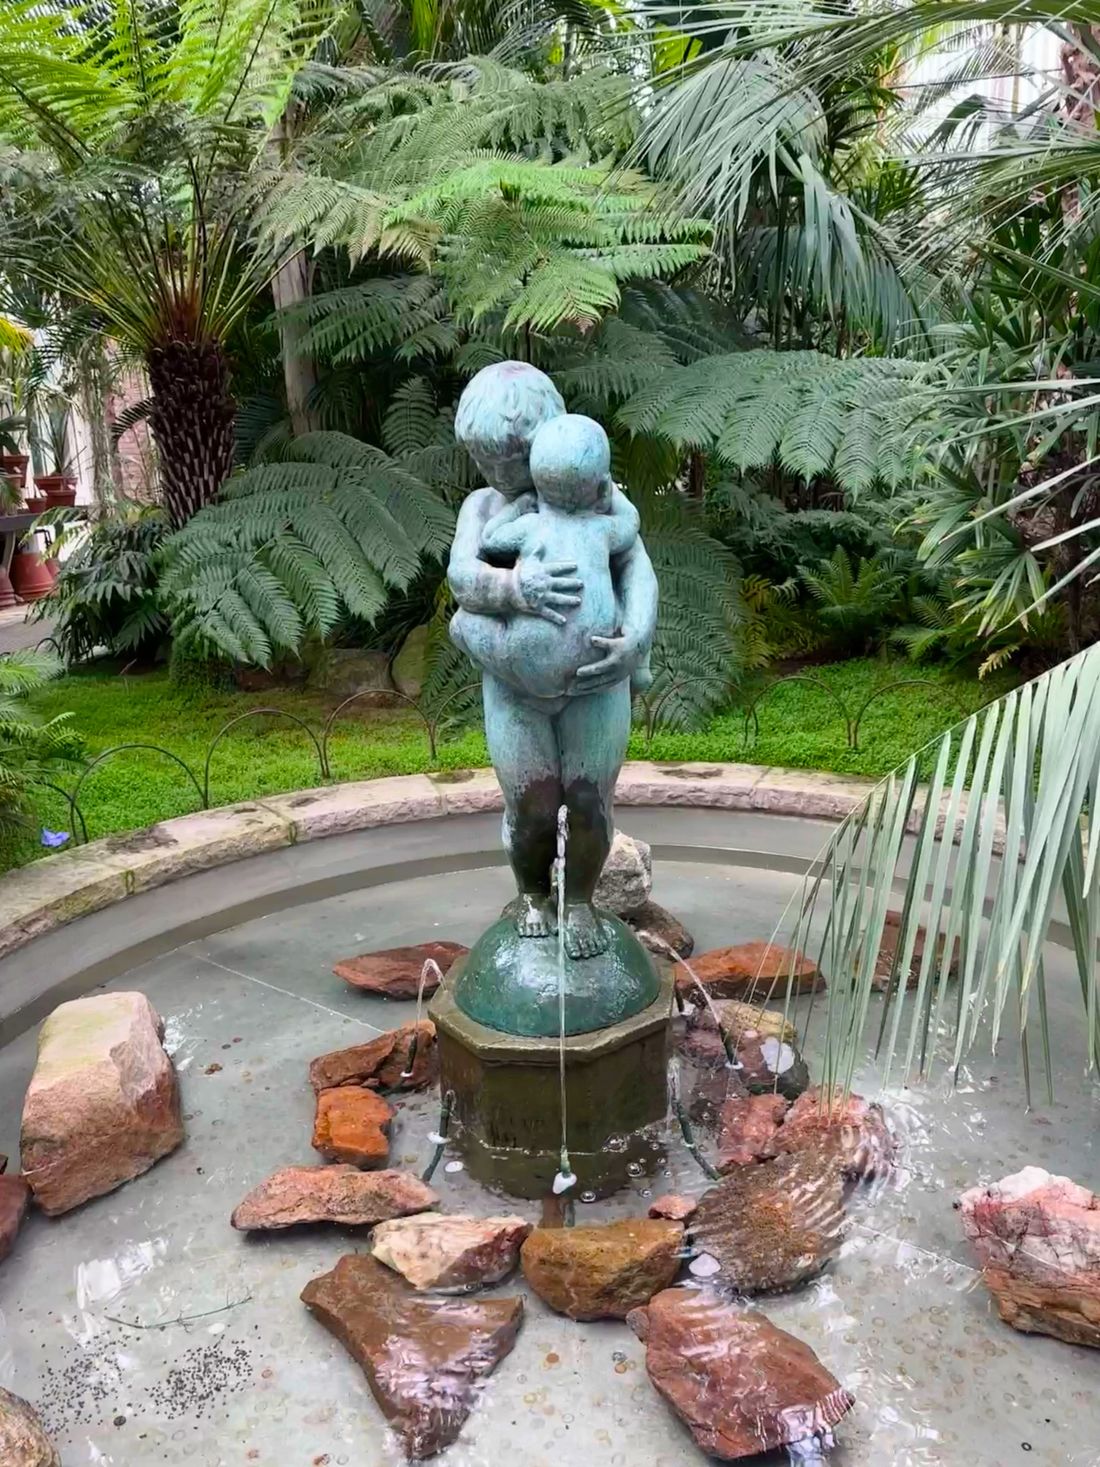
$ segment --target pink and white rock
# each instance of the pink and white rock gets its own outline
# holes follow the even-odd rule
[[[4,1260],[11,1252],[28,1207],[30,1195],[29,1187],[23,1178],[17,1175],[0,1175],[0,1261]]]
[[[777,1093],[793,1101],[810,1086],[809,1069],[796,1046],[787,1040],[752,1029],[746,1029],[739,1034],[736,1040],[735,1051],[739,1077],[748,1090],[755,1094]]]
[[[1038,1167],[1028,1167],[989,1186],[973,1188],[962,1195],[959,1206],[963,1227],[981,1262],[983,1279],[994,1296],[1002,1319],[1020,1331],[1042,1333],[1070,1343],[1100,1347],[1100,1197],[1065,1177],[1055,1176]]]
[[[163,1027],[149,1000],[139,992],[102,993],[63,1004],[50,1015],[40,1030],[37,1062],[24,1103],[21,1137],[22,1170],[40,1208],[53,1217],[135,1178],[177,1147],[184,1138],[178,1083],[173,1066],[162,1045]]]
[[[278,1170],[247,1195],[232,1214],[231,1225],[241,1231],[279,1229],[305,1223],[329,1222],[345,1226],[372,1226],[380,1222],[425,1211],[437,1205],[439,1196],[415,1176],[396,1170],[364,1172],[349,1164],[311,1167],[289,1167]]]
[[[776,1139],[790,1104],[782,1095],[766,1094],[744,1095],[730,1095],[719,1112],[718,1146],[719,1168],[723,1170],[769,1159],[777,1154]]]
[[[775,1139],[778,1153],[810,1151],[835,1157],[849,1181],[866,1180],[886,1172],[891,1166],[896,1147],[881,1107],[854,1093],[845,1094],[839,1086],[829,1096],[822,1087],[813,1087],[800,1096],[791,1107]]]
[[[855,1402],[807,1344],[771,1323],[763,1314],[737,1306],[706,1290],[677,1288],[658,1293],[646,1307],[634,1310],[626,1320],[646,1345],[646,1369],[652,1384],[684,1423],[703,1452],[720,1460],[734,1461],[827,1435]]]
[[[61,1467],[60,1456],[48,1437],[36,1412],[26,1401],[0,1388],[0,1463],[5,1467]]]
[[[610,850],[595,891],[593,900],[597,906],[622,918],[645,907],[652,887],[652,858],[649,844],[615,829]]]
[[[524,1218],[512,1215],[483,1218],[462,1215],[448,1216],[431,1212],[379,1224],[372,1235],[372,1256],[407,1279],[418,1290],[464,1290],[496,1283],[508,1276],[518,1264],[520,1247],[533,1228]]]
[[[338,961],[332,971],[353,987],[388,998],[403,999],[417,998],[425,965],[429,961],[436,966],[429,969],[423,988],[424,997],[431,997],[439,986],[439,973],[446,974],[453,963],[469,950],[463,945],[447,941],[434,941],[420,944],[370,952]]]

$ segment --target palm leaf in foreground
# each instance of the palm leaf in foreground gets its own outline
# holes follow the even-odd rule
[[[929,1074],[938,1040],[947,1041],[955,1070],[983,1033],[995,1048],[1009,1023],[1018,1030],[1028,1091],[1035,1022],[1049,1091],[1052,1086],[1043,949],[1060,893],[1081,984],[1089,1068],[1100,1058],[1100,867],[1100,825],[1095,818],[1100,792],[1100,645],[1095,645],[950,729],[886,778],[839,826],[801,891],[791,945],[809,949],[819,905],[825,923],[816,941],[820,966],[832,975],[826,1015],[826,1084],[850,1087],[871,1017],[873,982],[889,908],[901,897],[900,930],[886,993],[878,1015],[877,1051],[887,1073],[900,1058],[905,1078]],[[914,961],[921,926],[927,930],[919,960]],[[928,785],[919,781],[930,764]],[[912,964],[916,985],[907,987]]]

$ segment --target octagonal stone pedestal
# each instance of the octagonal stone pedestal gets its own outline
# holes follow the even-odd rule
[[[450,1136],[474,1179],[518,1197],[539,1198],[549,1195],[559,1166],[561,1131],[558,1039],[516,1036],[492,1029],[466,1016],[454,1003],[453,986],[461,974],[462,959],[452,969],[429,1008],[439,1037],[442,1093],[455,1093]],[[663,1158],[651,1129],[666,1118],[670,1018],[674,987],[671,970],[662,965],[658,998],[641,1012],[612,1026],[565,1038],[568,1153],[578,1180],[569,1197],[588,1191],[599,1197],[610,1195],[628,1180],[632,1162],[652,1173]]]

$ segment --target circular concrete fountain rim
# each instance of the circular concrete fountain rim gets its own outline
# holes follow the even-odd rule
[[[0,878],[0,1045],[41,1020],[53,1007],[177,945],[278,908],[369,885],[505,862],[493,813],[502,809],[501,792],[491,769],[390,777],[297,791],[183,816],[125,836],[108,837],[34,863]],[[875,784],[871,780],[737,763],[636,763],[624,765],[616,793],[623,810],[648,808],[664,823],[656,835],[659,856],[804,872],[820,849],[829,827],[861,803]],[[750,839],[731,845],[723,815],[738,812],[753,825]],[[674,815],[681,821],[717,820],[723,829],[700,840],[695,828],[667,834]],[[915,831],[920,821],[919,801],[910,820]]]

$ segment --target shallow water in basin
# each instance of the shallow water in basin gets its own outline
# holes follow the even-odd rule
[[[314,1163],[307,1064],[315,1056],[411,1018],[415,1005],[370,1000],[331,975],[332,961],[357,951],[438,937],[471,942],[508,897],[508,875],[497,867],[396,883],[288,910],[187,946],[130,973],[112,987],[143,989],[167,1022],[167,1042],[180,1072],[188,1135],[185,1145],[141,1179],[55,1222],[33,1215],[0,1273],[0,1382],[39,1405],[68,1467],[87,1464],[306,1467],[377,1467],[401,1461],[359,1369],[297,1299],[306,1282],[367,1241],[361,1233],[321,1228],[246,1237],[228,1227],[232,1205],[277,1165]],[[1051,963],[1053,1047],[1062,1056],[1055,1103],[1026,1114],[1015,1056],[973,1059],[957,1087],[894,1088],[882,1097],[903,1142],[900,1165],[888,1184],[856,1198],[842,1252],[827,1271],[796,1293],[757,1301],[769,1318],[807,1341],[857,1400],[837,1429],[836,1467],[1100,1463],[1098,1355],[1044,1338],[1019,1335],[1000,1322],[974,1272],[952,1204],[960,1189],[1036,1163],[1100,1190],[1095,1088],[1081,1073],[1077,994],[1064,954]],[[705,1460],[645,1378],[643,1346],[623,1324],[577,1324],[553,1315],[514,1278],[493,1292],[527,1296],[527,1316],[515,1350],[497,1369],[457,1443],[439,1460],[459,1467],[636,1467],[675,1467]],[[787,875],[709,865],[658,862],[654,894],[695,932],[698,948],[767,936],[795,881]],[[605,1203],[577,1204],[578,1223],[641,1214],[659,1191],[701,1192],[708,1184],[680,1143],[671,1145],[665,1169]],[[398,1099],[390,1164],[418,1170],[428,1162],[439,1110],[431,1096]],[[0,1049],[0,1149],[16,1157],[21,1096],[33,1067],[34,1036]],[[500,1211],[498,1204],[447,1157],[434,1178],[443,1211]],[[538,1205],[508,1202],[507,1210],[537,1218]],[[868,1071],[856,1088],[878,1094]]]

